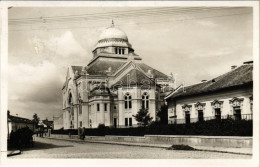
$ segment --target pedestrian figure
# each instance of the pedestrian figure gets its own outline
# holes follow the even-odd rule
[[[82,132],[82,140],[86,139],[85,138],[85,127],[83,127]]]

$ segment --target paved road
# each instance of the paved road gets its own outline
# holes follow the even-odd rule
[[[192,158],[196,159],[198,158],[202,159],[215,158],[251,158],[252,156],[247,155],[243,155],[224,153],[209,152],[199,151],[186,151],[168,150],[157,148],[142,147],[132,146],[127,146],[106,144],[92,143],[67,141],[51,139],[43,138],[38,138],[38,137],[34,139],[36,140],[34,148],[31,148],[23,150],[21,155],[17,155],[9,158],[102,158],[104,159],[109,158],[142,159],[146,158],[147,159],[183,159]]]

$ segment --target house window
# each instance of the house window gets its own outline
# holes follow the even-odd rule
[[[215,108],[215,119],[220,120],[221,120],[221,112],[220,108]]]
[[[186,124],[190,124],[190,115],[191,107],[193,106],[185,104],[182,106],[182,108],[185,114],[185,122]]]
[[[221,109],[223,105],[223,101],[214,100],[211,104],[214,110],[215,114],[215,119],[220,120],[221,120]]]
[[[132,118],[129,118],[129,126],[132,126]]]
[[[204,107],[206,104],[205,103],[201,103],[199,102],[195,104],[196,109],[198,113],[198,121],[200,122],[204,121],[204,112],[203,114]]]
[[[80,127],[82,127],[82,121],[80,121]]]
[[[125,109],[131,109],[132,107],[132,100],[131,102],[132,99],[130,94],[128,92],[125,96]]]
[[[104,103],[104,111],[107,111],[107,103]]]
[[[238,98],[234,97],[231,101],[230,99],[230,104],[232,105],[233,109],[234,119],[237,120],[241,120],[241,107],[243,99],[244,98]]]
[[[233,108],[234,110],[234,116],[235,120],[241,120],[241,111],[240,106],[235,107]]]
[[[252,114],[253,112],[253,96],[251,96],[250,99],[250,110]]]
[[[100,104],[98,102],[97,107],[97,111],[100,111]]]
[[[149,95],[146,93],[145,92],[142,96],[142,108],[144,109],[148,109],[149,107]]]
[[[187,111],[185,113],[185,122],[186,124],[190,124],[190,113],[191,112]]]
[[[115,54],[118,54],[118,48],[115,48]]]
[[[203,110],[198,110],[198,121],[200,122],[204,121]]]
[[[128,118],[125,118],[125,126],[128,126]]]

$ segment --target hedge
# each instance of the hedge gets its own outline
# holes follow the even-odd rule
[[[154,121],[150,126],[146,127],[124,128],[116,128],[101,126],[97,128],[88,129],[87,127],[85,130],[85,134],[88,136],[97,136],[112,135],[129,136],[133,136],[156,135],[194,135],[217,136],[252,136],[253,132],[253,120],[244,120],[236,121],[231,119],[221,120],[222,121],[215,120],[211,120],[202,122],[198,122],[189,124],[178,124],[162,125]],[[79,130],[74,129],[72,130],[55,130],[51,132],[54,134],[66,134],[77,135]]]

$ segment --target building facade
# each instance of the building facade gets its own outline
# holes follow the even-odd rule
[[[246,120],[251,120],[253,117],[253,78],[252,76],[253,66],[252,62],[245,62],[242,66],[235,68],[228,72],[218,77],[208,81],[204,81],[198,84],[185,87],[181,86],[165,98],[167,102],[168,106],[168,116],[170,124],[184,124],[207,120],[216,119],[220,120],[229,118],[237,120],[245,119]]]
[[[25,128],[27,127],[34,132],[36,128],[35,125],[35,123],[31,120],[29,119],[16,116],[10,115],[9,111],[8,114],[8,123],[7,121],[8,125],[7,127],[8,129],[8,139],[10,136],[11,132],[14,132],[18,130],[19,129]]]
[[[169,86],[172,81],[172,78],[147,65],[142,62],[142,58],[134,52],[132,45],[129,42],[126,34],[112,23],[112,25],[104,30],[92,52],[93,54],[93,59],[85,66],[72,66],[68,68],[65,84],[64,84],[62,89],[63,95],[63,125],[64,129],[75,129],[80,127],[91,128],[95,128],[102,124],[106,126],[119,127],[128,127],[137,126],[137,123],[133,116],[142,108],[148,109],[150,115],[155,121],[157,112],[164,101],[165,93],[164,88]]]

